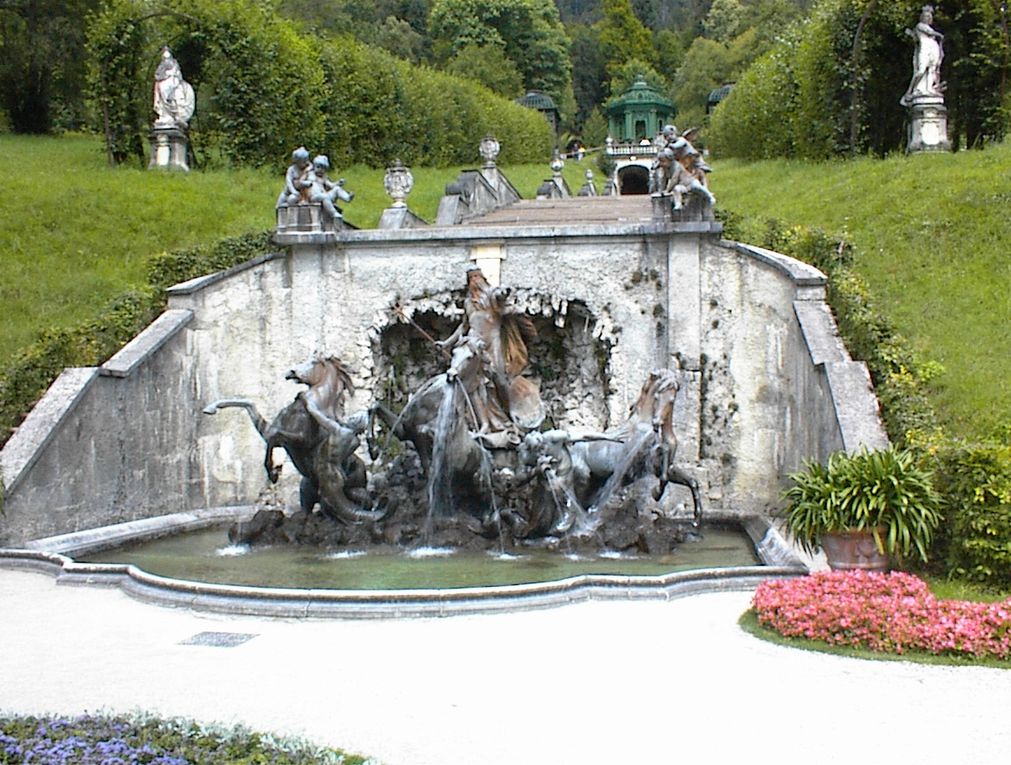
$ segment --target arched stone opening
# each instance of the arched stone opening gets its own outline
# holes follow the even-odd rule
[[[629,165],[618,170],[618,184],[621,195],[646,195],[649,191],[649,173],[647,169],[639,165]]]

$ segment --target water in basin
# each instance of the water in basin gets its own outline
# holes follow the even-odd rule
[[[89,562],[131,563],[152,574],[211,583],[280,587],[346,589],[395,589],[452,588],[529,583],[556,580],[583,574],[656,575],[694,569],[751,566],[760,563],[750,538],[740,528],[717,526],[703,528],[699,539],[682,543],[671,555],[647,557],[620,555],[571,556],[564,552],[532,548],[517,555],[495,555],[490,553],[424,549],[410,553],[401,552],[335,553],[313,546],[246,547],[229,545],[225,529],[206,529],[109,550],[78,558]]]

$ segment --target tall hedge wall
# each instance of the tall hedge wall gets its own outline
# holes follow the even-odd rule
[[[914,43],[902,30],[916,24],[923,3],[918,0],[822,0],[808,17],[787,31],[772,50],[751,66],[712,115],[707,139],[714,153],[751,159],[790,156],[819,159],[842,154],[871,152],[883,154],[906,146],[906,110],[898,103],[911,78]],[[949,126],[955,145],[978,145],[981,141],[1002,139],[1008,126],[1011,86],[1011,19],[989,0],[954,0],[937,9],[934,26],[946,35],[942,77],[947,81],[946,102],[949,112]]]
[[[490,131],[502,142],[504,162],[543,161],[550,153],[553,136],[540,114],[518,106],[475,83],[413,65],[349,38],[323,39],[304,34],[274,12],[272,4],[255,0],[184,0],[144,2],[137,0],[109,0],[102,12],[89,19],[90,90],[112,162],[144,161],[145,139],[151,120],[151,85],[160,47],[168,43],[197,94],[196,112],[190,125],[190,140],[199,162],[222,161],[247,165],[283,165],[297,144],[336,155],[338,163],[383,166],[396,157],[414,165],[444,165],[472,161],[480,139]]]

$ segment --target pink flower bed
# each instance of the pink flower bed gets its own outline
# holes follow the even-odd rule
[[[814,639],[837,645],[862,646],[875,651],[901,653],[912,648],[933,653],[1011,659],[1011,598],[995,604],[937,599],[920,578],[900,572],[829,571],[800,578],[763,582],[757,589],[752,602],[760,623],[786,636]]]

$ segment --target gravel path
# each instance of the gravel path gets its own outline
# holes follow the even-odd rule
[[[782,648],[752,638],[737,627],[737,618],[749,605],[750,593],[697,595],[668,602],[590,603],[516,614],[393,621],[291,621],[206,615],[140,603],[115,590],[57,585],[50,575],[0,569],[0,710],[11,712],[149,711],[294,735],[370,755],[386,765],[578,765],[676,762],[739,763],[1007,763],[1011,754],[1011,672],[980,668],[929,667],[900,662],[868,662]],[[185,643],[205,632],[253,636],[233,647]]]

